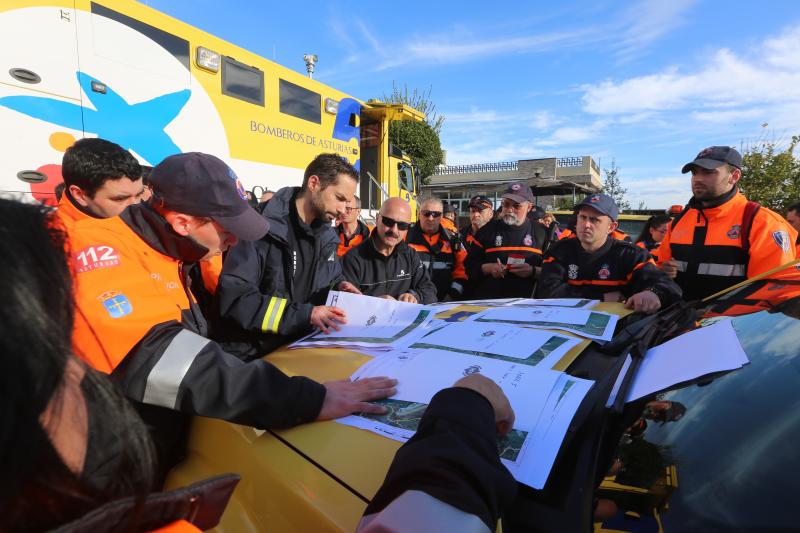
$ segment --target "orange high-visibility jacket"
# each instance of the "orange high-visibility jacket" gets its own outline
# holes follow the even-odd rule
[[[464,263],[468,253],[461,243],[459,236],[441,226],[436,234],[430,235],[423,232],[418,223],[408,231],[407,240],[410,247],[416,250],[422,262],[428,270],[431,278],[437,289],[437,296],[440,301],[449,294],[455,299],[459,299],[463,295],[467,280],[467,276]]]
[[[786,263],[795,258],[794,244],[797,233],[781,216],[762,206],[755,213],[750,228],[748,244],[749,252],[743,246],[741,234],[747,199],[734,188],[731,193],[712,206],[704,207],[693,199],[680,215],[673,220],[659,249],[659,265],[674,258],[678,264],[677,282],[683,290],[685,300],[691,300],[708,296],[754,276]]]
[[[95,368],[112,376],[132,400],[175,410],[262,427],[285,427],[316,418],[325,396],[325,387],[306,378],[287,376],[267,362],[260,360],[245,363],[208,339],[206,321],[188,288],[189,272],[208,250],[172,231],[167,221],[145,204],[130,207],[118,217],[107,219],[85,219],[77,222],[69,234],[74,272],[76,312],[73,343],[77,354]]]
[[[345,233],[343,223],[336,227],[336,231],[340,241],[337,250],[337,256],[341,257],[345,254],[352,248],[358,245],[369,237],[371,230],[370,226],[359,220],[357,222],[358,226],[356,231],[349,239]]]

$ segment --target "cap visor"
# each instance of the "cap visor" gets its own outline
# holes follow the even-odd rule
[[[521,195],[516,194],[512,193],[506,193],[502,195],[502,198],[507,198],[519,203],[529,202],[530,200]]]
[[[691,171],[692,167],[697,166],[708,170],[712,170],[722,166],[726,162],[713,159],[698,159],[686,164],[682,169],[682,173],[684,174]]]
[[[214,217],[214,219],[228,231],[234,234],[238,239],[248,241],[253,241],[261,239],[269,231],[269,223],[264,217],[249,206],[244,212],[239,215],[232,217]]]

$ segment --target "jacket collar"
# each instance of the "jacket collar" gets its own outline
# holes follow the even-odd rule
[[[291,210],[291,203],[299,192],[301,187],[285,187],[276,192],[272,199],[261,207],[260,213],[266,217],[270,225],[268,235],[284,243],[289,243],[289,230],[288,223]]]
[[[713,199],[705,205],[699,200],[698,200],[693,196],[689,202],[688,207],[700,210],[705,210],[717,208],[734,198],[735,198],[738,192],[738,186],[734,186],[731,190],[724,194]]]
[[[151,208],[149,204],[142,203],[129,206],[119,217],[152,248],[160,253],[180,261],[193,263],[198,261],[208,254],[209,250],[188,237],[181,236],[175,232],[165,218]]]

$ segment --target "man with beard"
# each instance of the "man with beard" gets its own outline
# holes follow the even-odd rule
[[[472,297],[476,299],[519,297],[528,298],[532,295],[537,268],[542,261],[541,242],[537,241],[535,228],[527,216],[533,205],[533,196],[529,187],[525,182],[511,183],[502,196],[502,210],[499,218],[491,221],[478,231],[474,245],[470,249],[466,262],[466,267],[469,278],[474,287]]]
[[[348,202],[352,201],[358,182],[358,172],[337,154],[320,154],[306,168],[302,186],[282,188],[268,203],[262,205],[261,213],[269,222],[269,231],[262,239],[250,242],[242,241],[227,254],[217,290],[219,317],[213,334],[226,344],[227,348],[244,357],[262,355],[316,327],[325,332],[347,322],[344,310],[324,305],[330,288],[353,292],[359,292],[351,284],[343,281],[340,264],[337,260],[338,238],[330,223],[345,213]]]
[[[382,203],[375,228],[369,239],[349,251],[342,259],[342,267],[344,278],[356,285],[363,294],[370,296],[389,298],[411,303],[427,304],[436,302],[436,288],[416,251],[404,242],[411,224],[411,209],[408,203],[400,198],[391,198]]]
[[[795,240],[798,234],[781,216],[755,202],[750,202],[738,189],[738,183],[742,176],[742,157],[737,150],[727,146],[712,146],[702,150],[694,160],[683,166],[682,173],[692,173],[691,183],[693,196],[682,212],[673,220],[659,249],[659,267],[678,283],[686,300],[703,298],[795,259]]]

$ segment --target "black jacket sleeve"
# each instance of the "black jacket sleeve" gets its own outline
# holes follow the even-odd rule
[[[630,296],[639,292],[646,290],[650,290],[658,296],[661,303],[662,308],[669,306],[682,298],[682,290],[670,277],[656,266],[652,259],[648,251],[635,246],[637,255],[637,268],[633,271],[630,283],[626,292],[626,296]]]
[[[470,282],[474,283],[481,279],[484,275],[482,271],[482,265],[485,261],[484,243],[480,239],[482,235],[482,231],[480,229],[475,236],[475,241],[472,246],[468,247],[468,253],[464,264],[467,275]]]
[[[269,250],[276,245],[264,240],[251,242],[242,241],[229,251],[225,259],[217,290],[220,316],[233,322],[245,331],[270,333],[282,335],[293,335],[310,329],[310,318],[313,304],[289,300],[283,291],[272,294],[261,293],[262,279],[267,274],[269,257],[279,255],[278,250]]]
[[[429,272],[422,263],[415,251],[412,255],[412,283],[410,292],[414,294],[420,304],[429,304],[437,302],[437,290],[435,285],[430,278]],[[408,250],[414,252],[411,248]]]
[[[516,496],[516,482],[499,460],[493,409],[485,398],[472,390],[461,388],[450,388],[441,391],[434,396],[422,418],[416,434],[398,450],[383,484],[366,509],[365,516],[380,512],[406,491],[421,491],[464,512],[478,516],[493,532],[503,510]],[[402,524],[397,524],[397,530],[403,530]]]
[[[231,422],[263,428],[283,428],[314,420],[320,412],[326,393],[324,386],[308,378],[288,376],[269,363],[260,359],[246,363],[226,352],[216,343],[187,329],[175,321],[155,325],[131,351],[112,374],[112,378],[120,384],[126,396],[142,403],[159,406],[189,414],[223,419]]]

